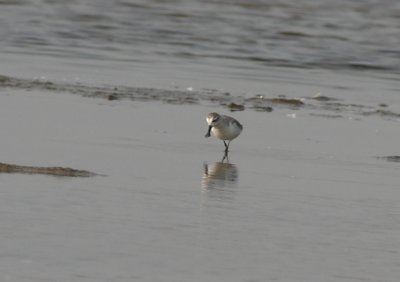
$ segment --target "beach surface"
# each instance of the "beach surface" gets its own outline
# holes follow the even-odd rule
[[[61,1],[22,0],[0,2],[0,149],[0,282],[12,282],[129,282],[179,281],[202,282],[378,282],[398,282],[400,275],[400,134],[400,40],[399,1],[318,0],[285,1],[277,0],[242,1],[186,0],[114,0]],[[230,144],[229,159],[223,159],[224,144],[215,138],[203,138],[207,130],[206,117],[210,111],[232,116],[245,126],[242,134]]]
[[[90,98],[64,93],[43,92],[8,89],[0,94],[1,129],[1,162],[35,166],[60,166],[91,171],[99,175],[90,177],[63,177],[29,174],[1,174],[1,237],[0,278],[4,281],[310,281],[397,281],[399,264],[399,164],[380,157],[398,154],[398,120],[374,116],[332,117],[315,116],[313,110],[278,108],[270,112],[247,110],[230,113],[226,107],[214,105],[177,105],[158,101],[150,102]],[[230,114],[242,122],[244,130],[241,136],[232,142],[228,161],[221,162],[224,148],[222,142],[214,138],[203,138],[206,131],[205,115],[210,111]]]

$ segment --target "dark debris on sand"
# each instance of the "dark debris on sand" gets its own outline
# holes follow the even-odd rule
[[[143,101],[158,101],[170,104],[181,105],[185,105],[205,103],[217,104],[226,107],[231,111],[243,111],[247,108],[257,111],[269,113],[278,108],[294,110],[308,109],[327,112],[320,117],[333,118],[337,118],[348,115],[371,116],[378,116],[384,118],[400,118],[400,113],[395,112],[387,109],[387,104],[381,103],[375,106],[350,103],[346,103],[335,98],[318,94],[314,96],[299,98],[287,97],[283,95],[279,95],[276,97],[266,97],[266,95],[259,94],[249,98],[242,96],[231,95],[231,93],[214,89],[188,90],[146,88],[119,86],[97,86],[85,85],[77,83],[53,82],[40,79],[22,79],[0,75],[0,88],[44,91],[45,90],[56,93],[61,92],[65,92],[79,95],[85,97],[102,98],[110,101],[120,100]]]
[[[41,174],[62,177],[90,177],[98,175],[88,171],[69,168],[63,167],[45,167],[31,166],[19,165],[4,163],[0,163],[0,173],[10,173],[33,174]]]

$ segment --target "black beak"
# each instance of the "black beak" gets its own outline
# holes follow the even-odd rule
[[[205,136],[207,138],[211,136],[210,132],[211,132],[212,127],[211,124],[208,128],[208,130]]]

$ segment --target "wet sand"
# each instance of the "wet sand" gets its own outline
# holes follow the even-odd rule
[[[87,98],[67,94],[30,90],[13,89],[1,91],[0,99],[0,121],[2,132],[0,162],[34,166],[60,166],[89,171],[103,175],[85,178],[62,178],[43,175],[0,174],[1,184],[0,194],[1,230],[0,281],[308,281],[397,281],[399,265],[400,205],[399,164],[383,157],[400,155],[398,136],[399,123],[396,117],[386,118],[345,113],[337,118],[319,116],[314,113],[327,114],[323,109],[279,107],[271,112],[247,110],[230,113],[227,107],[216,104],[195,104],[175,105],[159,101],[149,102]],[[205,115],[211,111],[232,115],[245,126],[242,135],[232,143],[228,163],[222,163],[223,143],[213,138],[205,139]]]

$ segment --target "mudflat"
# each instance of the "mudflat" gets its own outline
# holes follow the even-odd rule
[[[50,280],[59,281],[250,281],[360,281],[397,281],[400,226],[397,217],[400,211],[398,148],[398,122],[395,118],[341,111],[337,117],[322,108],[304,107],[300,108],[272,106],[274,111],[259,111],[252,109],[231,112],[227,105],[204,103],[173,104],[158,100],[149,102],[85,97],[57,92],[11,89],[0,94],[1,163],[46,167],[66,167],[93,172],[101,176],[83,177],[58,177],[36,174],[0,173],[1,245],[1,279],[12,281]],[[229,160],[222,160],[225,146],[216,138],[204,138],[207,128],[205,117],[210,110],[231,115],[244,125],[243,133],[230,144]]]

